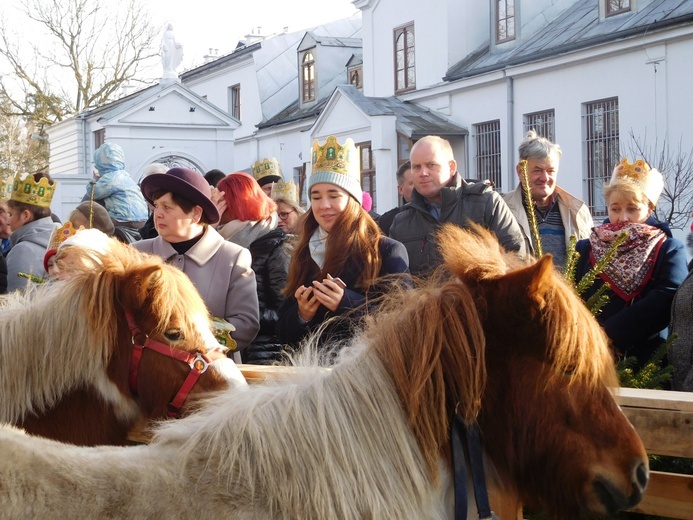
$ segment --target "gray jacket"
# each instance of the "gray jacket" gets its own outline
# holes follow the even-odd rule
[[[436,220],[429,212],[424,197],[414,189],[411,202],[405,205],[395,218],[390,229],[390,237],[403,243],[409,255],[409,264],[412,274],[421,275],[437,267],[442,261],[435,239],[435,233],[443,222],[451,222],[463,227],[468,227],[469,222],[477,223],[495,233],[502,246],[508,251],[516,251],[523,257],[526,253],[525,244],[519,225],[500,195],[484,182],[471,183],[461,180],[458,188],[441,188],[441,202],[440,221]]]
[[[43,260],[52,234],[56,226],[50,216],[32,221],[13,231],[10,236],[11,248],[6,258],[7,262],[8,278],[7,282],[8,292],[18,289],[25,288],[32,283],[26,278],[20,277],[18,273],[32,274],[40,278],[48,278],[44,268]]]
[[[562,221],[565,231],[566,250],[570,245],[570,235],[575,235],[578,241],[589,237],[594,224],[589,209],[584,202],[556,185],[555,192]],[[534,254],[534,249],[532,243],[530,225],[522,198],[522,185],[518,186],[514,191],[504,194],[503,198],[520,225],[525,241],[525,245],[529,253]]]
[[[156,255],[182,270],[192,281],[213,316],[223,318],[233,325],[236,330],[232,334],[238,345],[238,350],[245,348],[253,341],[259,329],[259,310],[255,274],[251,267],[251,255],[248,249],[224,240],[216,230],[208,226],[202,238],[183,255],[179,255],[169,242],[160,237],[134,242],[133,246],[140,251]]]

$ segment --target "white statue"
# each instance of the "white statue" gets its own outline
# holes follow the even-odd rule
[[[183,46],[175,40],[172,24],[169,23],[162,37],[161,48],[161,52],[163,68],[163,72],[162,79],[177,79],[178,77],[176,70],[181,64],[183,57]]]

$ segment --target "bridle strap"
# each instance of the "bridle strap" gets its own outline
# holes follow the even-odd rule
[[[462,438],[465,438],[476,505],[479,520],[497,519],[495,513],[491,511],[486,484],[480,436],[477,422],[467,426],[458,414],[454,413],[452,418],[451,435],[451,445],[453,464],[455,507],[455,520],[466,520],[468,507],[467,496],[467,468],[465,462],[465,454]]]
[[[167,415],[174,418],[180,417],[182,407],[201,374],[205,372],[209,366],[211,361],[206,355],[199,353],[192,353],[176,349],[150,338],[140,330],[131,311],[125,310],[125,316],[132,335],[133,350],[130,364],[129,379],[130,392],[137,397],[137,384],[139,372],[139,366],[144,348],[150,349],[165,356],[184,362],[189,365],[190,370],[185,380],[168,406]],[[145,338],[145,342],[138,342],[136,337],[142,334]]]

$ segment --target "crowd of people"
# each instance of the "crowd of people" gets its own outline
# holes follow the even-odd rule
[[[253,164],[251,173],[211,170],[205,174],[186,168],[153,163],[144,168],[138,185],[125,169],[125,153],[117,144],[105,143],[94,152],[95,178],[87,184],[84,197],[63,225],[49,209],[55,185],[47,174],[19,175],[0,189],[0,293],[24,289],[30,284],[67,280],[75,268],[93,268],[88,254],[80,254],[78,267],[70,253],[76,247],[104,254],[112,240],[120,240],[145,253],[157,255],[186,273],[198,290],[214,319],[226,322],[236,343],[235,361],[260,364],[281,363],[284,353],[298,347],[307,336],[317,332],[317,344],[350,339],[365,314],[377,307],[378,297],[394,289],[413,287],[416,277],[428,277],[441,263],[435,232],[448,221],[464,228],[476,223],[492,231],[507,251],[525,258],[550,252],[557,269],[564,268],[574,237],[579,258],[575,274],[578,280],[608,254],[608,262],[582,297],[587,300],[604,284],[609,284],[608,302],[596,316],[610,340],[614,358],[635,357],[642,366],[663,343],[669,331],[678,334],[667,355],[675,369],[672,389],[693,391],[693,278],[689,274],[684,245],[673,237],[666,223],[656,220],[656,207],[664,186],[663,175],[640,159],[631,164],[626,157],[615,167],[610,181],[603,186],[608,217],[596,226],[586,204],[556,184],[562,152],[560,146],[530,130],[519,146],[517,172],[521,182],[514,191],[501,195],[488,183],[462,179],[449,141],[437,136],[426,136],[413,143],[409,158],[395,172],[402,204],[380,216],[371,209],[372,198],[361,187],[357,148],[350,138],[341,143],[334,135],[312,145],[312,169],[306,181],[307,205],[300,205],[297,185],[283,178],[278,160],[266,158]]]

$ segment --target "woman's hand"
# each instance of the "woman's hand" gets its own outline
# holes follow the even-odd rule
[[[334,278],[328,274],[328,278],[324,279],[323,282],[314,281],[313,283],[315,298],[317,300],[328,309],[333,312],[337,310],[344,294],[344,283],[339,279]]]
[[[212,188],[212,194],[211,199],[218,211],[220,218],[224,214],[227,209],[227,204],[226,200],[224,196],[225,192],[217,190],[216,188]],[[214,225],[219,224],[216,222],[211,224]]]
[[[298,310],[299,316],[303,321],[307,322],[313,319],[321,302],[316,299],[313,288],[303,286],[299,286],[294,294],[298,304]]]

